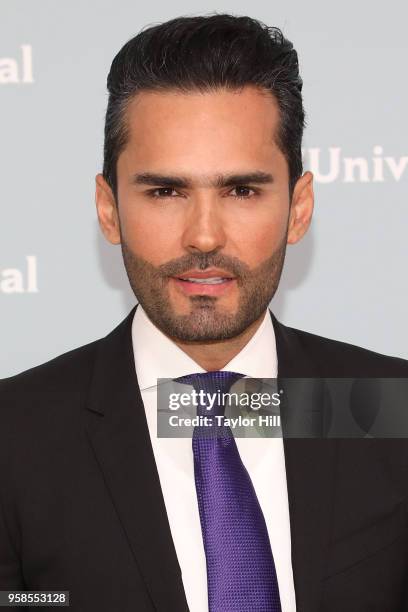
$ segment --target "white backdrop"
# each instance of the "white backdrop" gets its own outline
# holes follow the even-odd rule
[[[285,324],[382,352],[408,358],[408,283],[407,279],[408,165],[407,125],[408,89],[406,74],[408,43],[406,32],[408,9],[405,0],[384,3],[379,7],[367,1],[338,3],[316,2],[227,2],[150,2],[144,6],[128,0],[53,1],[1,0],[0,7],[0,342],[0,377],[11,375],[108,333],[125,316],[135,302],[122,265],[120,248],[106,244],[97,225],[94,201],[94,176],[101,169],[104,115],[107,101],[106,78],[112,59],[121,46],[144,26],[182,15],[206,14],[213,11],[246,14],[281,28],[299,52],[307,120],[304,143],[304,165],[315,173],[316,208],[311,230],[299,245],[289,247],[281,285],[270,307]]]

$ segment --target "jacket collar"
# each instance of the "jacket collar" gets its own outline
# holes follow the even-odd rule
[[[91,384],[91,393],[88,400],[90,409],[103,414],[105,410],[110,410],[112,405],[102,401],[111,386],[112,375],[123,382],[134,378],[135,384],[138,388],[136,377],[132,341],[132,324],[137,304],[127,316],[112,332],[102,339],[95,366],[93,380],[95,384]],[[304,349],[294,329],[287,327],[279,322],[273,313],[269,310],[274,329],[278,362],[278,378],[305,377],[315,377],[319,375],[317,366],[312,358]]]

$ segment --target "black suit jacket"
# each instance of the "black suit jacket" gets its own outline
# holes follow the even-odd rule
[[[0,382],[0,590],[70,590],[70,610],[77,612],[183,612],[188,610],[177,557],[171,535],[134,366],[131,331],[134,308],[125,320],[106,337]],[[394,612],[408,610],[408,439],[307,439],[284,437],[292,548],[292,562],[298,612]],[[278,377],[408,377],[408,362],[283,326],[271,313],[277,342]]]

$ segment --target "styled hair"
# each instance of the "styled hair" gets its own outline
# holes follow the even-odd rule
[[[253,85],[273,94],[278,104],[279,112],[279,124],[275,138],[276,144],[284,155],[289,168],[289,192],[291,198],[295,183],[302,174],[302,158],[301,147],[305,116],[301,94],[302,82],[299,72],[298,57],[292,43],[286,39],[278,27],[270,27],[250,17],[216,13],[203,16],[179,17],[143,30],[125,44],[113,60],[107,80],[109,96],[105,122],[103,175],[110,186],[117,201],[117,182],[116,165],[120,154],[127,144],[129,133],[125,115],[128,104],[138,92],[176,90],[186,93],[194,91],[209,92],[221,88],[237,90],[246,85]]]

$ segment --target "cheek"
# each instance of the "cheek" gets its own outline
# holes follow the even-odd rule
[[[271,218],[265,219],[263,223],[248,222],[236,228],[236,231],[232,233],[234,246],[234,250],[239,253],[238,257],[247,263],[250,267],[254,267],[269,257],[281,247],[282,243],[285,239],[287,224],[286,218],[280,217],[271,220]]]
[[[122,206],[122,210],[120,214],[121,230],[123,239],[134,254],[142,258],[155,265],[159,265],[176,256],[174,238],[174,232],[170,231],[168,223],[162,223],[159,216],[153,216],[149,214],[141,207],[130,207]]]

